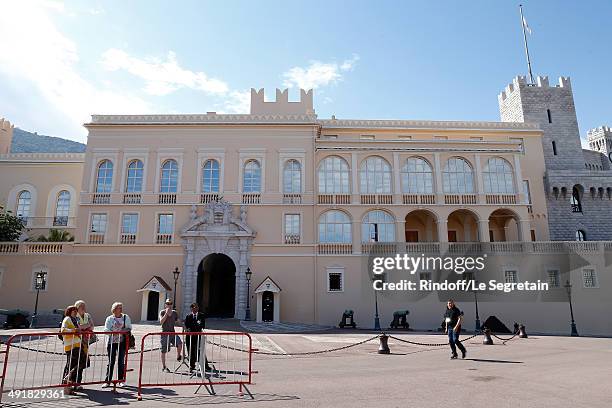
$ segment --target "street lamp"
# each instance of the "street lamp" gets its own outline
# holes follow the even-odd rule
[[[565,285],[564,286],[567,292],[569,301],[571,320],[571,336],[579,336],[575,322],[573,312],[572,301],[571,292],[572,286],[569,281],[570,280],[567,280]]]
[[[173,273],[174,281],[174,292],[173,303],[175,306],[176,309],[176,299],[177,283],[179,278],[180,272],[178,267],[175,267],[175,270],[171,273]]]
[[[252,274],[252,272],[248,266],[245,272],[245,273],[247,284],[247,299],[245,315],[245,319],[246,321],[250,321],[251,320],[250,311],[250,282]]]
[[[375,313],[374,326],[374,330],[381,330],[380,323],[378,308],[378,300],[377,295],[378,291],[375,289],[374,288],[375,298]]]
[[[35,322],[37,318],[37,313],[39,297],[39,292],[44,288],[45,278],[45,272],[41,271],[36,273],[35,281],[36,297],[35,304],[34,313],[32,317],[32,322],[31,324],[33,328],[35,326]]]
[[[477,291],[478,281],[474,279],[474,290],[475,310],[476,317],[475,322],[475,332],[476,332],[480,331],[481,327],[481,323],[480,323],[478,306]]]

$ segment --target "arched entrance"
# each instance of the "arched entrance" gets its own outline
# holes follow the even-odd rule
[[[489,217],[489,239],[491,242],[520,241],[521,233],[520,229],[521,227],[517,214],[510,210],[506,209],[498,209],[493,211]]]
[[[197,285],[196,300],[202,310],[210,317],[234,318],[235,311],[236,266],[230,257],[224,254],[218,253],[212,253],[204,258],[199,264],[197,274]]]
[[[478,231],[478,217],[472,211],[461,209],[452,212],[448,217],[448,221],[447,225],[448,231],[448,242],[474,242],[479,240]]]
[[[434,242],[438,241],[437,226],[437,220],[436,215],[429,211],[425,210],[415,210],[406,215],[405,220],[405,238],[406,242]]]

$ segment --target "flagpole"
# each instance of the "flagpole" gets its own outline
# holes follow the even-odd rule
[[[521,22],[522,29],[524,40],[524,44],[526,55],[528,66],[528,70],[530,79],[530,83],[534,84],[534,82],[531,65],[529,52],[528,47],[527,38],[525,28],[525,18],[524,20],[522,5],[519,5],[520,10]]]

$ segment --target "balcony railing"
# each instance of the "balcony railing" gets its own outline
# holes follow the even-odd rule
[[[176,193],[160,193],[158,196],[158,203],[161,204],[176,204],[176,197],[177,197]]]
[[[102,233],[91,233],[89,234],[88,243],[91,244],[95,245],[104,244],[104,234]]]
[[[360,194],[360,204],[393,204],[393,196],[390,194]]]
[[[0,253],[6,254],[7,253],[17,253],[19,250],[19,243],[0,243]]]
[[[368,242],[361,244],[361,249],[362,253],[375,254],[389,254],[397,252],[397,246],[395,243],[381,242]]]
[[[284,243],[286,244],[293,245],[300,244],[300,235],[298,234],[285,234],[284,239]]]
[[[94,193],[92,197],[92,203],[95,204],[110,204],[111,200],[111,194],[109,193]]]
[[[173,242],[173,235],[171,234],[159,234],[159,232],[156,236],[156,244],[172,244]]]
[[[260,204],[261,202],[261,194],[259,193],[243,193],[242,196],[242,204]]]
[[[55,216],[57,217],[53,217],[53,226],[67,226],[68,224],[69,217],[67,216]]]
[[[302,202],[302,195],[299,193],[284,193],[283,196],[283,203],[286,204],[301,204]]]
[[[435,195],[431,194],[402,194],[402,200],[403,204],[424,204],[431,205],[435,204]]]
[[[123,203],[126,204],[140,204],[141,202],[142,197],[141,193],[125,193],[123,196]]]
[[[351,200],[350,194],[318,194],[318,204],[350,204]]]
[[[135,244],[136,242],[136,234],[121,234],[120,239],[120,244],[127,244],[125,245]]]
[[[201,204],[205,204],[211,202],[218,201],[219,199],[219,194],[217,193],[204,193],[200,194],[200,202]]]
[[[318,246],[318,253],[328,255],[343,255],[352,253],[352,243],[320,243]]]
[[[515,204],[517,203],[517,199],[516,195],[508,194],[487,194],[485,198],[487,204]]]
[[[49,242],[45,243],[26,243],[24,251],[27,254],[58,254],[63,252],[64,245],[61,243],[56,243]]]
[[[477,198],[475,194],[447,194],[444,196],[445,204],[459,205],[460,204],[477,204]]]

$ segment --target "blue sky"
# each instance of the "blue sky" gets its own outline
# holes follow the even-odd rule
[[[319,117],[432,119],[437,120],[499,120],[497,95],[516,74],[527,74],[517,1],[207,1],[3,1],[0,16],[0,114],[23,129],[85,142],[87,131],[80,125],[93,113],[160,113],[247,112],[250,87],[265,87],[267,98],[273,97],[275,87],[290,87],[290,98],[297,99],[299,86],[315,87],[315,108]],[[571,76],[581,132],[584,136],[589,128],[612,123],[612,33],[609,29],[612,1],[524,1],[526,19],[534,33],[529,38],[534,74],[549,75],[552,84],[561,75]]]

